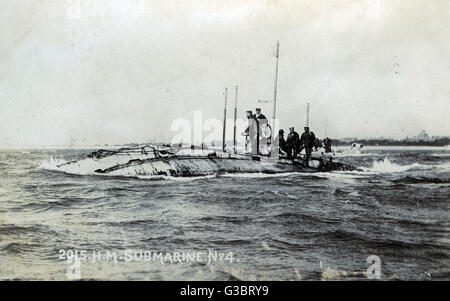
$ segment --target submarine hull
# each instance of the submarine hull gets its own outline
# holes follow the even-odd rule
[[[282,158],[272,159],[263,155],[240,154],[232,154],[224,152],[213,152],[201,150],[181,150],[176,153],[164,153],[153,148],[146,149],[140,148],[139,150],[133,149],[110,151],[101,150],[91,154],[85,159],[63,163],[58,166],[56,170],[69,173],[121,176],[167,176],[180,177],[201,176],[225,173],[270,173],[303,172],[307,173],[316,172],[323,172],[339,170],[354,170],[352,166],[343,163],[333,162],[333,158],[325,154],[313,154],[312,158],[306,163],[302,157],[294,159]]]
[[[322,162],[318,160],[310,160],[307,167],[301,160],[282,159],[275,162],[264,162],[264,160],[250,159],[226,158],[196,157],[187,157],[182,156],[163,159],[139,160],[131,161],[126,164],[114,166],[106,169],[97,169],[95,173],[121,176],[144,175],[159,175],[180,177],[193,176],[201,176],[224,173],[269,173],[304,172],[308,173],[315,172],[339,170],[349,170],[351,167],[341,163],[327,162]]]

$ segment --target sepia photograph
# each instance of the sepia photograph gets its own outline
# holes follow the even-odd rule
[[[450,1],[439,0],[85,0],[0,0],[0,281],[176,281],[173,295],[211,297],[276,295],[272,282],[300,283],[322,281],[345,282],[449,281],[450,273]]]

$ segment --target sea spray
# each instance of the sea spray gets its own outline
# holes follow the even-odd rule
[[[51,157],[50,158],[41,162],[38,167],[39,169],[52,170],[59,170],[58,166],[67,162],[63,159]]]
[[[416,163],[415,163],[408,165],[401,165],[391,162],[389,158],[387,156],[382,160],[374,160],[373,165],[372,167],[368,168],[364,167],[360,169],[366,172],[381,173],[391,173],[402,172],[413,169],[421,169],[432,168],[432,166]]]

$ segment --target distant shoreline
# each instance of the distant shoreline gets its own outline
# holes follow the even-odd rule
[[[123,147],[127,147],[127,145],[120,146],[114,145],[116,146],[0,146],[0,151],[4,151],[13,150],[22,151],[45,150],[55,150],[53,151],[62,150],[87,150],[110,149],[117,149]],[[427,149],[446,150],[446,145],[403,145],[399,144],[393,145],[380,145],[366,144],[362,143],[363,145],[363,149],[398,149]],[[350,148],[352,143],[337,144],[333,142],[333,148],[336,148],[340,150]],[[450,146],[447,149],[450,150]]]
[[[364,145],[360,152],[373,151],[386,150],[407,150],[414,151],[423,150],[446,151],[450,151],[450,148],[446,148],[441,146],[403,146],[399,145],[383,146],[377,145],[379,146],[371,145]],[[337,146],[333,146],[332,149],[334,151],[345,151],[350,150],[351,146],[349,145],[339,145]]]
[[[347,139],[344,141],[341,139],[333,139],[333,145],[338,146],[350,146],[354,143],[362,144],[364,146],[412,146],[410,147],[419,146],[425,146],[444,147],[450,144],[450,138],[441,138],[437,139],[424,141],[426,140],[411,141],[405,140],[399,140],[377,139],[355,139],[353,140]]]

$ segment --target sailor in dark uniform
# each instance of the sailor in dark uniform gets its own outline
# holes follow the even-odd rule
[[[260,120],[267,120],[266,116],[265,115],[261,113],[261,109],[260,108],[256,108],[255,110],[256,112],[255,116],[254,114],[255,118],[259,121]]]
[[[291,157],[296,158],[299,147],[300,142],[299,135],[295,130],[294,127],[292,127],[290,128],[290,132],[288,135],[287,140],[287,144],[288,156]]]
[[[305,162],[308,163],[308,159],[311,157],[312,149],[314,148],[316,139],[315,136],[315,134],[308,129],[310,128],[306,126],[305,128],[304,126],[304,132],[301,136],[300,140],[300,144],[304,147],[306,155]]]
[[[285,130],[281,129],[279,131],[279,150],[280,154],[282,154],[287,155],[289,151],[288,149],[286,140],[284,138],[284,131]]]
[[[246,112],[246,116],[249,121],[248,125],[244,133],[246,133],[243,135],[248,136],[249,134],[250,120],[252,119],[256,119],[255,116],[256,115],[253,115],[251,110],[247,111]]]
[[[332,152],[331,146],[332,144],[332,139],[331,139],[327,137],[324,140],[323,138],[323,143],[325,150],[326,153],[328,153]]]
[[[322,141],[318,138],[316,138],[315,141],[314,149],[317,150],[318,150],[318,149],[323,147]]]

